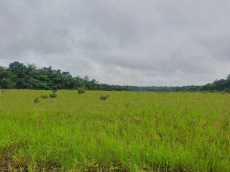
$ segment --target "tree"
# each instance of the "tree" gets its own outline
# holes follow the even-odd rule
[[[16,83],[13,82],[9,79],[5,79],[5,78],[1,80],[1,88],[6,89],[12,89],[16,88]]]
[[[225,86],[225,80],[223,79],[219,79],[221,80],[216,80],[213,82],[213,86],[214,86],[216,90],[223,90]]]
[[[32,76],[36,75],[37,71],[36,73],[37,69],[37,68],[35,64],[28,64],[27,62],[27,68],[26,66],[27,74],[29,77],[34,77]]]
[[[35,64],[28,64],[27,62],[27,71],[30,72],[37,70],[37,68]]]
[[[9,64],[9,69],[11,69],[12,73],[13,73],[19,77],[20,78],[26,77],[25,76],[26,66],[23,65],[23,63],[20,63],[17,61],[14,62]]]
[[[87,82],[89,81],[89,78],[87,74],[86,76],[84,76],[83,80]]]
[[[230,73],[226,78],[226,80],[230,80]]]
[[[202,86],[200,90],[203,91],[208,91],[216,89],[215,88],[213,84],[209,83],[207,84],[203,86]]]
[[[36,85],[36,89],[42,90],[46,90],[50,89],[46,83],[39,83],[37,84]]]
[[[62,72],[62,75],[66,76],[71,77],[71,76],[69,72]]]
[[[9,78],[14,75],[13,74],[12,72],[8,70],[9,71],[5,70],[1,72],[0,75],[0,79],[7,78]]]
[[[14,62],[9,64],[9,68],[13,69],[16,68],[22,69],[26,67],[23,65],[24,64],[17,61]]]

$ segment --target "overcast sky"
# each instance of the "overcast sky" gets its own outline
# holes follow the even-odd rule
[[[55,69],[60,69],[63,71],[68,71],[74,76],[83,76],[88,75],[90,79],[94,78],[102,83],[126,85],[151,86],[167,86],[200,85],[212,82],[216,79],[226,78],[230,71],[230,0],[129,0],[0,0],[0,66],[8,66],[10,62],[18,61],[25,64],[30,63],[36,64],[39,68],[51,66]]]

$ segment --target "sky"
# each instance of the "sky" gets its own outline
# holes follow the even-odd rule
[[[87,74],[90,79],[95,79],[101,83],[120,85],[153,86],[169,86],[202,85],[213,82],[216,79],[226,78],[230,71],[230,0],[163,0],[59,0],[0,0],[0,66],[7,66],[14,61],[18,61],[25,64],[32,63],[36,64],[38,68],[51,66],[55,69],[59,69],[70,72],[72,76],[78,76],[83,77]]]

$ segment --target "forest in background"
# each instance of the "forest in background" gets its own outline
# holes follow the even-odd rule
[[[74,77],[68,72],[63,72],[59,69],[55,70],[51,66],[47,67],[39,68],[34,64],[29,64],[25,65],[17,61],[14,62],[9,64],[9,67],[0,67],[0,85],[2,89],[36,89],[41,90],[64,89],[75,90],[82,87],[88,90],[93,90],[116,91],[160,91],[158,92],[165,91],[204,91],[215,92],[221,91],[230,92],[230,75],[228,75],[226,79],[215,80],[213,83],[209,83],[205,85],[201,86],[194,86],[196,85],[178,87],[156,86],[147,87],[129,86],[112,85],[100,83],[95,79],[90,80],[87,75],[82,78],[78,76]]]
[[[90,80],[87,75],[83,78],[78,76],[74,77],[68,72],[62,72],[60,69],[56,70],[49,66],[50,67],[37,68],[35,64],[29,64],[25,65],[17,61],[9,64],[9,67],[0,67],[0,81],[2,89],[35,89],[42,90],[61,89],[65,89],[74,90],[83,87],[89,90],[95,90],[116,91],[120,91],[124,90],[128,91],[131,89],[127,86],[112,85],[104,84],[100,83],[94,79]]]

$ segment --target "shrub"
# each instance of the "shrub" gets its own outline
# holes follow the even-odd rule
[[[34,103],[39,103],[39,99],[37,98],[35,98],[34,101]]]
[[[105,100],[110,96],[108,95],[106,96],[100,96],[100,100]]]
[[[41,95],[40,97],[44,99],[46,99],[50,97],[47,95]]]
[[[58,91],[57,86],[52,86],[52,92],[55,93]]]
[[[227,88],[226,88],[222,91],[225,92],[229,92],[230,90]]]
[[[52,92],[55,93],[59,90],[54,90],[53,88]]]
[[[57,94],[55,93],[53,93],[48,96],[51,98],[56,98],[57,96]]]
[[[78,94],[80,94],[85,93],[85,89],[82,87],[80,88],[78,88]]]

